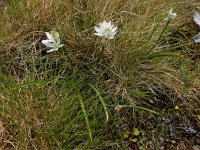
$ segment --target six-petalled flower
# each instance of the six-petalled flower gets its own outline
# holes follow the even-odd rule
[[[59,33],[54,31],[50,31],[52,32],[45,32],[47,37],[47,39],[46,40],[42,40],[42,43],[49,48],[52,48],[46,52],[48,53],[56,51],[64,45],[65,44],[60,44],[60,40]]]
[[[95,28],[96,33],[94,33],[95,35],[108,39],[113,39],[116,33],[117,33],[116,29],[117,31],[117,27],[116,27],[110,23],[112,22],[110,21],[108,22],[104,20],[104,21],[99,24],[99,26],[95,26],[94,28]]]

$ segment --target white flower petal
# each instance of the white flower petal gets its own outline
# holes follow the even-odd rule
[[[51,49],[46,52],[48,53],[53,52],[58,50],[58,48],[54,49]]]
[[[200,14],[196,12],[193,14],[193,20],[200,28]]]
[[[100,32],[100,28],[96,26],[94,28],[96,32]]]
[[[42,40],[41,42],[46,46],[51,48],[54,47],[53,42],[52,44],[51,40]]]
[[[163,20],[171,20],[175,19],[175,18],[177,14],[175,13],[173,13],[173,9],[169,9],[171,10],[169,11],[167,17]]]
[[[113,32],[115,32],[117,29],[117,27],[115,27],[110,30]]]
[[[176,18],[177,14],[175,13],[173,13],[171,18],[174,19]]]
[[[105,36],[102,34],[98,33],[94,33],[95,35],[100,36]]]
[[[113,39],[115,37],[113,36],[111,36],[106,38],[110,39]]]
[[[169,18],[167,17],[165,18],[163,19],[165,20],[169,20]]]
[[[100,28],[106,28],[107,22],[105,20],[100,24]]]
[[[115,26],[113,25],[111,25],[110,28],[111,29]]]
[[[114,35],[112,34],[110,35],[106,35],[106,38],[113,39],[114,37]]]
[[[200,41],[200,33],[198,34],[197,35],[193,37],[193,39],[195,43],[199,43]]]
[[[115,37],[111,37],[108,39],[113,39]]]
[[[46,35],[49,40],[53,41],[53,38],[51,33],[49,32],[45,32]]]
[[[105,20],[101,23],[104,25],[108,24],[107,23],[107,21]]]
[[[117,31],[113,33],[113,36],[116,35]]]
[[[169,12],[169,14],[172,14],[173,9],[171,8]]]

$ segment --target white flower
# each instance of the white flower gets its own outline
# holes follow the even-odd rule
[[[196,12],[193,14],[193,20],[199,27],[200,29],[200,14]],[[195,43],[199,43],[200,41],[200,33],[198,34],[197,35],[193,37],[193,39]]]
[[[173,13],[173,9],[171,9],[168,14],[168,16],[163,20],[171,20],[175,19],[175,18],[177,14],[175,13]]]
[[[113,39],[114,37],[117,32],[116,29],[117,31],[117,27],[113,27],[115,26],[111,24],[111,21],[107,22],[104,20],[103,22],[99,24],[99,27],[96,26],[94,27],[96,32],[98,33],[94,33],[95,35],[103,37],[109,39]]]
[[[59,33],[54,31],[50,31],[52,32],[45,32],[47,37],[47,39],[46,40],[42,40],[42,43],[49,48],[52,48],[46,52],[49,53],[55,51],[56,51],[64,45],[65,44],[60,44],[60,42]]]

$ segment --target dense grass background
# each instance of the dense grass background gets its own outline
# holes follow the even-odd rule
[[[192,43],[192,37],[199,32],[198,27],[192,22],[192,12],[199,11],[200,3],[196,0],[190,1],[180,0],[176,1],[154,0],[111,0],[64,0],[9,0],[0,2],[0,85],[0,145],[1,149],[61,149],[65,150],[76,149],[172,149],[190,149],[194,146],[199,144],[199,110],[200,84],[199,80],[200,66],[200,57],[199,44]],[[118,33],[113,40],[107,41],[102,59],[98,62],[94,61],[103,47],[100,38],[94,35],[94,26],[105,19],[112,21],[118,28]],[[46,38],[44,33],[54,29],[59,32],[64,47],[53,53],[47,54],[45,46],[40,41]],[[172,6],[177,13],[177,18],[170,23],[159,41],[160,36],[166,24],[165,18]],[[138,128],[141,134],[137,137],[132,134],[133,128]],[[176,110],[175,105],[181,109]]]

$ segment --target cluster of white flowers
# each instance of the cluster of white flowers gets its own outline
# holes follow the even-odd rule
[[[104,39],[113,39],[117,32],[117,27],[112,24],[111,21],[108,21],[108,22],[104,20],[103,22],[99,23],[99,25],[94,27],[95,31],[96,31],[95,35],[102,37]],[[64,44],[61,44],[60,41],[59,33],[55,31],[50,31],[52,32],[46,32],[45,31],[47,38],[46,40],[42,40],[42,43],[48,47],[48,48],[52,48],[46,52],[48,53],[53,52],[58,50],[59,48],[63,47]],[[170,21],[171,20],[175,19],[177,14],[174,11],[173,13],[173,9],[170,9],[167,16],[164,20]],[[193,16],[193,18],[194,22],[199,26],[200,29],[200,14],[196,12],[195,12]],[[194,42],[196,43],[200,43],[200,33],[193,37]]]

